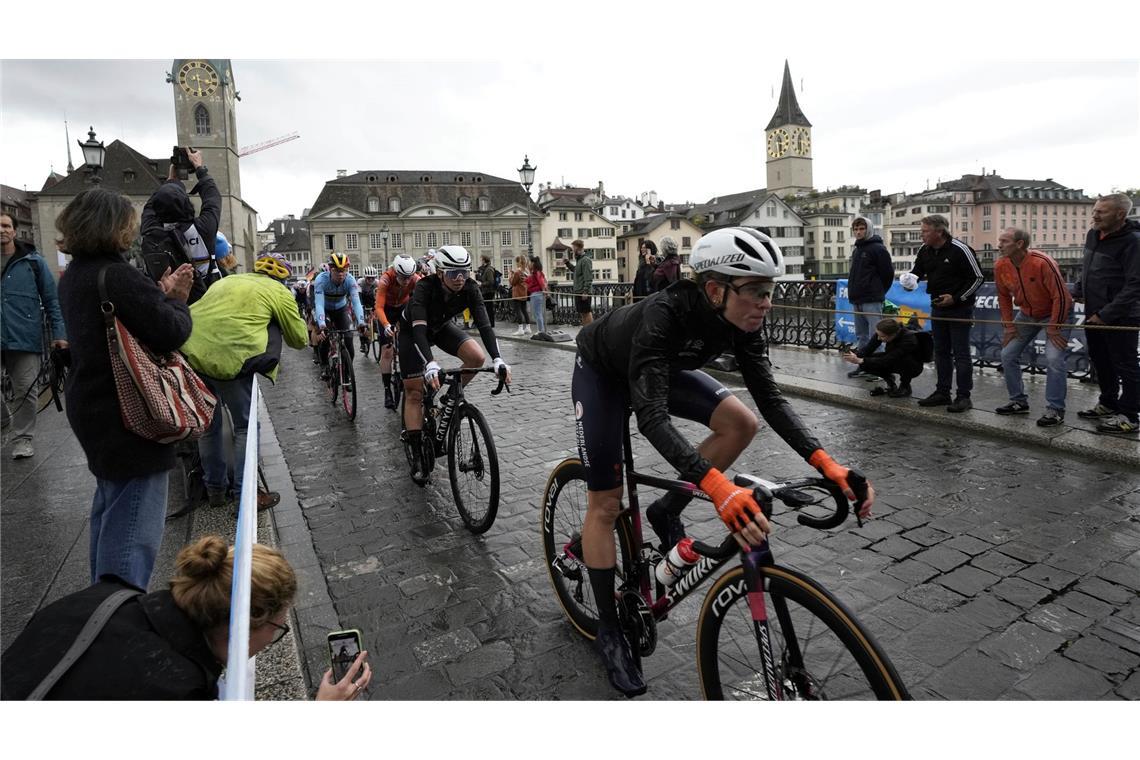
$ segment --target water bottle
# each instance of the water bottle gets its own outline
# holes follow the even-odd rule
[[[700,559],[700,555],[692,548],[693,538],[684,538],[676,544],[664,559],[658,563],[655,572],[657,581],[666,587],[671,587],[686,571],[692,565]]]

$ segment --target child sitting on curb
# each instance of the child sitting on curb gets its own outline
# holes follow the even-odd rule
[[[875,387],[869,394],[873,396],[887,395],[892,398],[910,397],[912,393],[910,381],[923,371],[922,350],[917,332],[904,328],[897,320],[886,317],[877,323],[874,334],[862,349],[844,354],[843,360],[856,365],[864,372],[884,378],[887,387]],[[885,351],[879,354],[875,353],[881,344],[885,346]],[[895,374],[899,375],[899,383],[895,381]]]

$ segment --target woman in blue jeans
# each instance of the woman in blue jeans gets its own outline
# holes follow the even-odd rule
[[[69,326],[72,365],[65,390],[68,420],[87,457],[88,467],[97,480],[90,521],[90,571],[92,583],[110,575],[143,590],[147,588],[162,538],[166,513],[169,470],[175,466],[175,446],[148,441],[124,428],[112,369],[98,286],[98,274],[105,269],[105,289],[116,316],[134,337],[156,353],[176,350],[191,334],[191,318],[186,303],[193,276],[189,263],[164,276],[157,285],[122,257],[137,235],[138,219],[130,201],[120,194],[95,187],[78,194],[55,222],[61,234],[60,249],[73,256],[58,289],[65,323]]]
[[[541,261],[537,256],[531,259],[531,271],[525,282],[532,311],[538,332],[546,333],[545,316],[545,298],[546,282]]]

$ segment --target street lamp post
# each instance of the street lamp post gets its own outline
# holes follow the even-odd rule
[[[526,191],[528,201],[527,212],[528,252],[528,261],[533,259],[533,238],[531,224],[531,206],[530,189],[534,181],[537,165],[532,167],[529,163],[529,157],[524,155],[524,163],[522,167],[518,169],[520,180]]]
[[[387,268],[390,264],[388,253],[389,228],[385,222],[380,232],[384,246],[384,267]]]
[[[104,164],[105,155],[106,151],[102,142],[95,140],[95,133],[91,125],[88,134],[89,139],[85,142],[77,141],[82,151],[86,165],[91,167],[91,180],[92,184],[98,185],[101,181],[99,173]]]

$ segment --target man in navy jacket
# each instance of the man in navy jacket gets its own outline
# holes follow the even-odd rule
[[[11,409],[5,407],[4,412],[12,426],[12,459],[34,457],[33,439],[37,410],[35,382],[39,373],[43,348],[42,313],[46,311],[51,323],[53,347],[67,348],[66,333],[57,295],[56,281],[42,256],[30,245],[16,240],[17,223],[9,214],[1,214],[0,219],[0,248],[3,258],[2,286],[0,293],[2,316],[0,323],[3,364],[12,381],[14,398]]]

